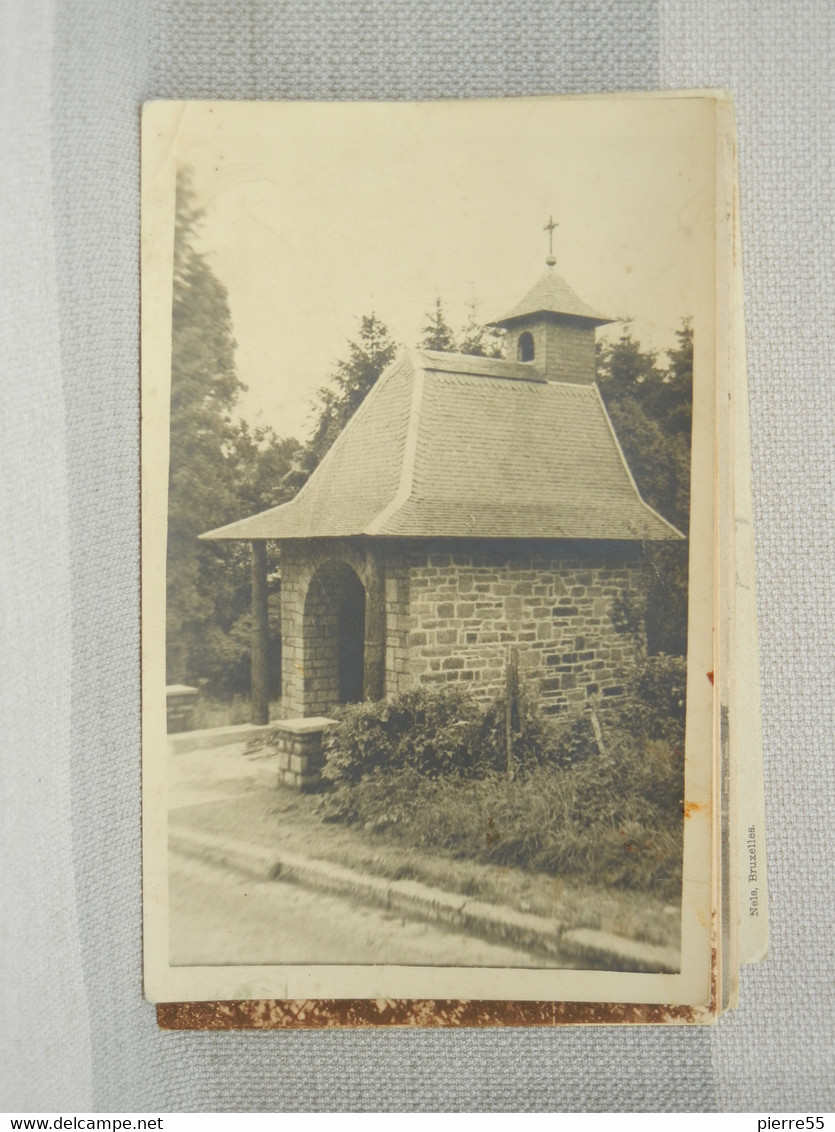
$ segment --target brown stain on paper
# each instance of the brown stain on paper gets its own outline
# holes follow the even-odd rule
[[[684,818],[688,819],[694,815],[707,809],[707,804],[693,801],[685,801],[683,804],[683,810]]]
[[[688,1023],[713,1020],[711,1008],[627,1003],[579,1003],[460,1000],[329,1000],[293,1001],[261,1000],[176,1003],[157,1004],[157,1020],[160,1028],[166,1030],[267,1030],[386,1027],[390,1026],[438,1028],[546,1026],[583,1024],[629,1024]]]

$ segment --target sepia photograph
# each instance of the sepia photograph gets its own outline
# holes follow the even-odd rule
[[[714,494],[717,167],[715,103],[706,96],[380,105],[149,103],[143,115],[143,749],[146,995],[159,1002],[263,998],[478,998],[708,1005],[712,973],[711,913],[715,900],[713,625],[715,603]]]

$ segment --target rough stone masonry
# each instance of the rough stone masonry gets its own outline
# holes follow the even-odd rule
[[[482,698],[492,698],[504,688],[508,648],[518,647],[520,668],[546,711],[555,712],[593,696],[616,697],[622,693],[625,667],[637,655],[637,637],[615,627],[615,605],[638,585],[642,563],[627,557],[617,559],[544,556],[495,551],[491,553],[429,554],[424,563],[411,565],[405,580],[409,624],[407,648],[392,642],[387,649],[387,686],[399,689],[420,684],[468,684]],[[399,624],[404,618],[396,600],[390,608]],[[398,598],[404,582],[398,579]]]
[[[398,544],[361,548],[335,539],[315,552],[298,543],[282,559],[282,621],[285,644],[283,681],[288,715],[326,715],[339,704],[335,626],[341,580],[356,570],[367,584],[366,624],[383,635],[384,653],[380,693],[393,694],[418,686],[467,685],[485,702],[503,690],[509,648],[518,648],[520,671],[529,690],[538,696],[545,711],[553,713],[595,697],[611,702],[622,693],[625,669],[641,647],[640,635],[619,626],[617,612],[622,599],[639,588],[644,565],[634,545],[567,546],[565,551],[498,543],[479,548],[462,544],[444,551]],[[323,571],[327,574],[328,586],[317,583]],[[379,578],[379,586],[368,585],[369,578]],[[344,570],[333,569],[341,560]]]

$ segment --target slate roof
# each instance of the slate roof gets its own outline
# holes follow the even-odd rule
[[[542,313],[567,316],[578,319],[592,325],[602,325],[614,321],[597,312],[580,299],[562,277],[550,267],[540,278],[516,306],[507,315],[491,324],[498,326],[507,326],[519,319]]]
[[[601,539],[614,540],[671,540],[684,536],[643,502],[624,460],[596,386],[546,382],[531,364],[411,349],[384,373],[298,495],[288,503],[210,532],[202,537],[217,539],[274,539],[350,536]]]

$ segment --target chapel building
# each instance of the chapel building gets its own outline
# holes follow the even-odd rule
[[[285,717],[326,717],[341,703],[387,696],[418,686],[465,685],[485,701],[503,690],[509,650],[515,650],[525,683],[552,714],[593,697],[612,702],[623,692],[624,671],[642,643],[617,623],[616,604],[642,585],[643,543],[681,539],[683,535],[641,499],[595,382],[595,330],[610,321],[585,304],[555,271],[551,255],[547,270],[516,307],[493,324],[506,330],[507,360],[415,349],[405,351],[383,374],[293,501],[210,532],[204,538],[250,540],[253,547],[253,592],[256,633],[253,651],[255,722],[267,722],[265,540],[276,540],[281,551],[282,713]]]

